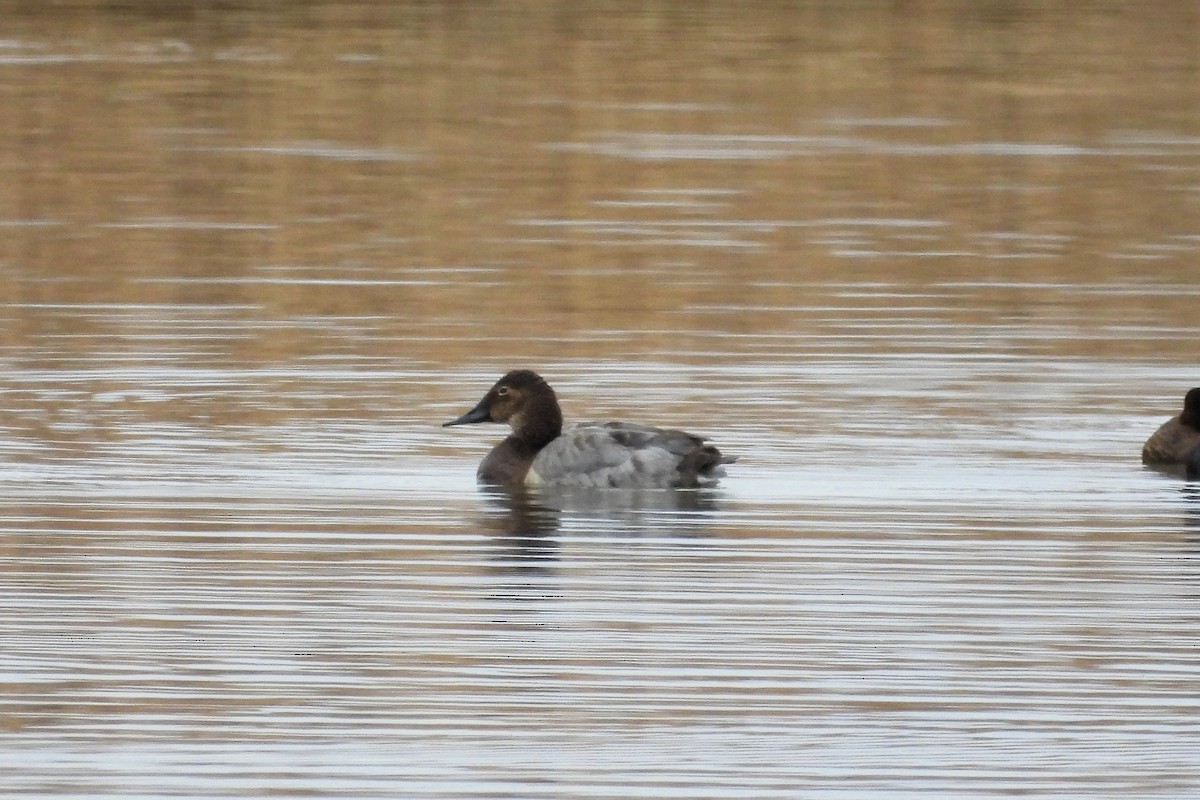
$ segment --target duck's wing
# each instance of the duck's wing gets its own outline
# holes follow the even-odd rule
[[[603,423],[582,423],[571,426],[539,453],[532,466],[533,479],[548,485],[611,488],[666,488],[714,481],[720,475],[716,470],[722,458],[715,448],[705,446],[701,438],[681,431],[621,422]],[[702,471],[711,476],[709,480],[699,480],[696,475]]]

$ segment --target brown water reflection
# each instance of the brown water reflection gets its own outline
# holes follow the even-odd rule
[[[1190,4],[870,4],[394,3],[117,3],[9,4],[0,43],[0,352],[5,374],[0,422],[0,793],[7,797],[325,796],[332,797],[1189,797],[1197,793],[1197,498],[1191,486],[1141,469],[1139,446],[1194,384],[1200,154],[1197,12]],[[445,434],[437,424],[513,366],[547,374],[571,419],[613,417],[687,426],[741,457],[719,490],[702,493],[511,498],[478,490],[473,471],[498,429]]]

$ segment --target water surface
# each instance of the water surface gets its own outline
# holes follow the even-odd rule
[[[919,3],[886,10],[824,2],[750,12],[740,6],[351,4],[314,2],[290,9],[83,5],[14,11],[0,46],[0,90],[10,123],[0,129],[0,358],[4,371],[0,442],[0,788],[5,797],[687,798],[1192,797],[1199,791],[1200,673],[1195,660],[1200,492],[1139,465],[1139,446],[1195,384],[1200,128],[1190,5],[1165,3],[1157,11]],[[698,492],[513,499],[477,489],[473,471],[500,428],[441,429],[514,366],[544,373],[572,419],[615,417],[689,427],[740,458],[720,488]]]

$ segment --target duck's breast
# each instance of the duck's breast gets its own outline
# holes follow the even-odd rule
[[[564,486],[608,488],[667,488],[678,485],[680,478],[679,466],[685,456],[703,443],[697,438],[681,432],[628,423],[581,423],[567,428],[554,440],[539,452],[527,477],[527,482]]]
[[[525,481],[529,473],[533,459],[532,454],[524,454],[509,437],[492,448],[482,461],[477,471],[477,478],[480,482],[493,485],[515,487]]]

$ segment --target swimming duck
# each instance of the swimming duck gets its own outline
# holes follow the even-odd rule
[[[1193,388],[1186,393],[1181,413],[1161,425],[1146,442],[1142,451],[1143,464],[1162,467],[1184,467],[1189,478],[1200,477],[1200,388]]]
[[[734,461],[699,437],[682,431],[621,422],[583,422],[563,428],[562,414],[554,391],[540,375],[528,370],[515,370],[503,376],[472,409],[442,427],[484,422],[509,423],[513,432],[485,456],[476,475],[481,482],[506,486],[537,485],[568,487],[638,488],[688,488],[715,484],[724,473],[723,465]]]

